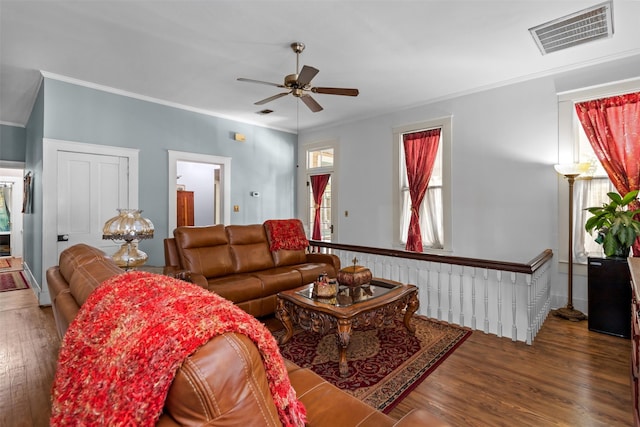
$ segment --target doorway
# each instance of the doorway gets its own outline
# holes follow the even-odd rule
[[[201,204],[209,206],[210,214],[204,209],[200,219],[196,218],[194,206],[194,225],[209,225],[213,223],[228,225],[231,219],[230,194],[231,158],[193,153],[168,150],[169,168],[168,177],[169,183],[168,190],[168,236],[173,236],[173,232],[177,225],[177,190],[181,189],[198,188],[201,184],[208,188],[202,190]],[[200,180],[207,181],[199,184]],[[194,193],[194,205],[196,197]]]
[[[23,217],[22,211],[24,163],[18,162],[0,162],[0,256],[9,256],[20,258],[23,256]],[[16,163],[14,167],[10,163]]]
[[[178,225],[188,225],[203,226],[219,224],[221,219],[220,202],[220,172],[221,166],[217,164],[202,163],[182,161],[178,161],[176,166],[177,174],[177,189],[178,193],[183,192],[187,193],[192,197],[186,198],[192,206],[183,208],[192,212],[192,220],[187,222],[180,221],[181,213],[180,208],[178,211]]]

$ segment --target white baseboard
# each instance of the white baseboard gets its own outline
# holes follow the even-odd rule
[[[38,298],[39,304],[41,306],[47,306],[51,305],[51,299],[48,290],[44,285],[39,283],[34,276],[29,267],[27,263],[23,259],[23,271],[26,279]]]

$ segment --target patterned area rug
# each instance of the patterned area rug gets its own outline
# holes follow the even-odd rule
[[[0,273],[0,292],[10,291],[15,290],[28,289],[29,285],[24,275],[21,271],[14,272]]]
[[[11,271],[19,271],[23,269],[22,261],[22,257],[0,257],[0,273]]]
[[[377,329],[372,327],[354,331],[347,352],[349,375],[345,378],[340,377],[338,365],[339,355],[335,333],[330,333],[324,336],[311,332],[296,330],[293,337],[285,344],[280,346],[282,355],[300,366],[309,368],[333,384],[379,410],[387,413],[422,381],[471,334],[470,330],[414,315],[412,321],[416,328],[415,336],[408,332],[401,321],[396,321],[394,325]],[[281,330],[273,333],[277,338],[285,331]]]

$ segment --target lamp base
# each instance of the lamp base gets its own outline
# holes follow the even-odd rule
[[[120,248],[112,257],[115,263],[120,267],[128,271],[136,267],[143,265],[148,260],[148,255],[144,252],[138,249],[138,245],[137,241],[132,241],[130,242],[125,242]]]
[[[560,317],[568,320],[576,322],[586,320],[587,316],[583,313],[571,307],[562,307],[552,312],[556,317]]]

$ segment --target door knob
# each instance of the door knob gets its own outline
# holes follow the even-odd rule
[[[57,236],[57,241],[59,242],[68,241],[69,239],[69,235],[67,234],[62,234]]]

